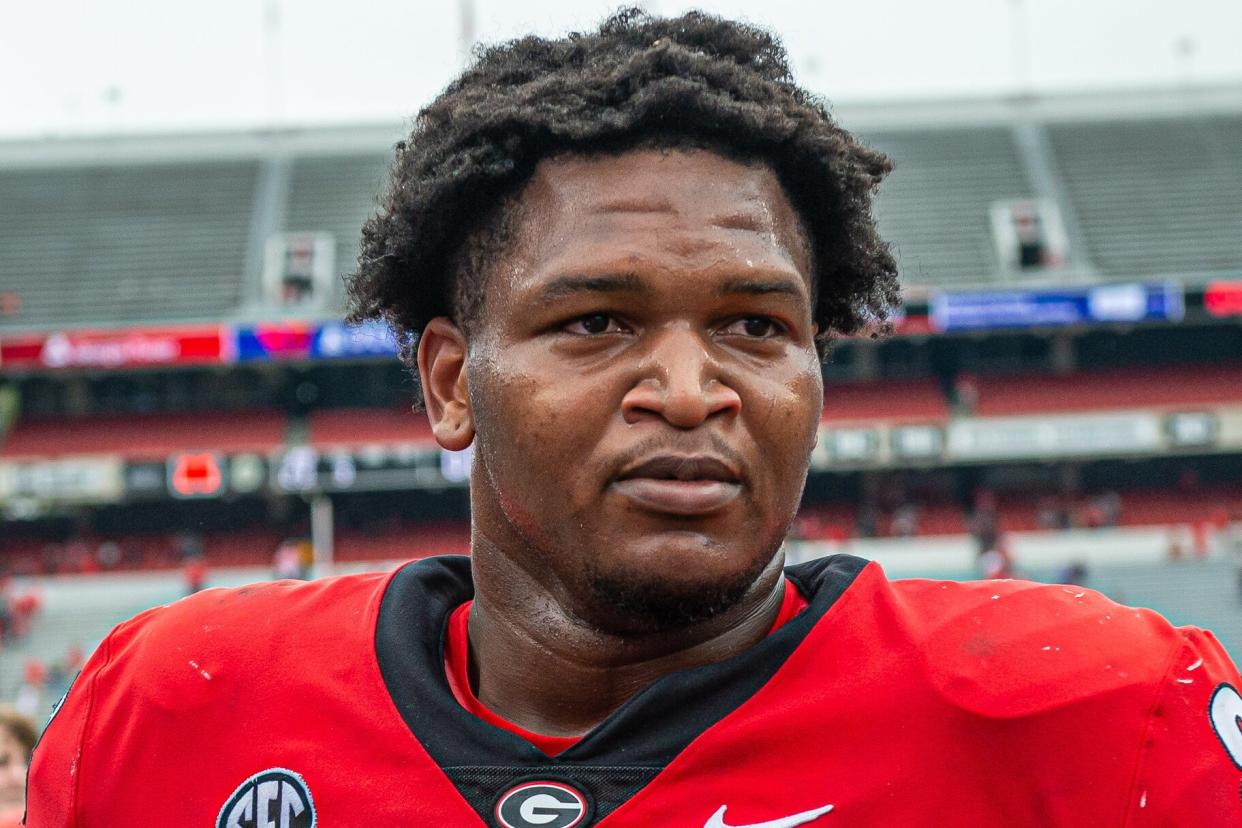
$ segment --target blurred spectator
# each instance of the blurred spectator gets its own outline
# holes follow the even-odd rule
[[[1169,561],[1178,561],[1186,554],[1186,545],[1183,531],[1181,527],[1174,526],[1169,528],[1167,539],[1166,554]]]
[[[1096,502],[1093,500],[1082,505],[1079,511],[1079,515],[1078,524],[1084,528],[1093,529],[1097,529],[1103,527],[1103,513]]]
[[[1237,574],[1238,597],[1242,600],[1242,510],[1239,510],[1233,517],[1231,522],[1223,534],[1225,552],[1234,563]]]
[[[1191,538],[1192,540],[1191,549],[1196,559],[1202,559],[1206,557],[1209,551],[1210,526],[1208,522],[1204,521],[1195,521],[1191,527]]]
[[[1057,572],[1056,582],[1068,585],[1085,585],[1088,577],[1088,571],[1086,563],[1079,560],[1075,560],[1070,562]]]
[[[1058,497],[1047,496],[1040,499],[1037,505],[1036,518],[1036,525],[1041,529],[1068,529],[1071,522],[1068,512]]]
[[[15,316],[20,312],[21,306],[21,296],[15,291],[8,290],[4,291],[0,291],[0,316]]]
[[[1048,254],[1045,233],[1040,215],[1034,205],[1027,203],[1015,203],[1011,209],[1013,225],[1018,245],[1017,258],[1020,269],[1025,270],[1044,266]]]
[[[919,521],[919,508],[917,504],[912,502],[906,502],[896,508],[891,526],[892,536],[906,538],[914,537],[918,533]]]
[[[302,579],[302,553],[299,539],[290,538],[283,541],[278,547],[275,553],[273,567],[275,579]]]
[[[85,661],[85,652],[82,646],[77,643],[73,643],[67,648],[65,656],[65,665],[67,674],[72,677],[77,675],[84,665]]]
[[[58,698],[64,694],[84,664],[84,652],[81,646],[75,643],[68,647],[63,659],[52,663],[47,672],[46,691],[50,697]]]
[[[42,596],[35,586],[27,586],[22,592],[14,592],[8,583],[0,587],[0,600],[5,604],[5,625],[3,633],[5,640],[20,639],[28,633],[32,617],[38,613],[42,606]]]
[[[44,664],[38,658],[30,658],[25,662],[23,680],[15,696],[14,706],[19,713],[33,719],[42,708],[42,704],[48,671]]]
[[[186,559],[183,569],[183,573],[186,595],[191,595],[203,589],[207,578],[208,570],[207,564],[203,556],[200,554]]]
[[[63,557],[60,544],[50,543],[45,545],[41,551],[40,570],[45,573],[54,573],[59,571]]]
[[[51,571],[61,573],[70,573],[84,571],[88,561],[93,561],[93,554],[90,547],[82,537],[76,535],[62,547],[56,569]]]
[[[12,627],[12,612],[10,607],[11,601],[10,593],[11,589],[11,578],[6,575],[0,579],[0,643],[9,638]]]
[[[981,576],[986,579],[1006,579],[1014,577],[1014,569],[1012,557],[1007,540],[1002,537],[998,537],[997,542],[991,547],[980,553],[978,561]]]
[[[0,706],[0,828],[16,828],[22,824],[25,806],[25,779],[34,746],[37,740],[36,730],[31,719],[6,706]]]
[[[1222,534],[1227,531],[1231,523],[1231,519],[1228,507],[1223,503],[1218,503],[1209,516],[1208,520],[1213,529],[1218,533]]]
[[[110,570],[115,568],[121,561],[121,548],[115,541],[103,541],[98,547],[96,551],[96,560],[100,568],[104,570]]]
[[[299,569],[298,577],[303,580],[310,580],[313,569],[315,557],[313,545],[309,539],[303,539],[298,546],[298,551],[299,555],[298,559]]]
[[[977,380],[973,373],[961,372],[955,377],[953,387],[953,401],[957,414],[968,415],[973,414],[977,408],[979,396]]]
[[[1000,531],[996,497],[989,489],[978,489],[975,494],[973,508],[969,521],[969,530],[976,543],[977,554],[982,555],[997,548]]]
[[[1120,494],[1116,491],[1109,488],[1095,499],[1101,515],[1102,527],[1117,527],[1120,523],[1122,508],[1122,500]]]
[[[856,533],[859,538],[869,538],[877,536],[878,524],[878,514],[874,505],[870,503],[864,503],[862,507],[858,511],[856,523]]]
[[[198,533],[187,531],[176,534],[174,541],[176,554],[180,560],[201,557],[205,551],[202,537]]]

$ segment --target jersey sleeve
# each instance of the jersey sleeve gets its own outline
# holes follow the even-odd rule
[[[76,799],[78,778],[98,673],[109,661],[111,638],[110,634],[96,649],[64,697],[57,705],[34,750],[27,775],[27,801],[25,825],[54,827],[79,825],[76,818]]]
[[[109,692],[108,687],[116,683],[109,673],[117,647],[117,636],[139,627],[157,608],[142,613],[116,627],[100,644],[88,660],[63,699],[58,703],[34,750],[27,776],[27,801],[25,825],[31,828],[76,828],[96,825],[79,813],[78,794],[93,760],[101,751],[118,750],[119,746],[99,746],[92,742],[93,717],[102,694]]]
[[[1194,628],[1182,628],[1183,642],[1174,654],[1155,696],[1145,728],[1128,811],[1130,826],[1242,826],[1242,697],[1238,696],[1242,686],[1237,669],[1212,633]]]

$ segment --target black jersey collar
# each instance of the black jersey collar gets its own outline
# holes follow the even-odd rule
[[[376,652],[380,672],[398,711],[418,741],[486,821],[490,790],[500,777],[547,776],[561,772],[598,789],[612,785],[617,794],[597,803],[595,818],[600,819],[652,779],[694,739],[742,705],[771,679],[868,562],[852,556],[837,555],[786,568],[786,575],[810,601],[807,609],[749,649],[724,661],[668,674],[638,693],[573,746],[552,758],[515,734],[481,720],[459,705],[448,684],[445,666],[446,629],[452,611],[474,595],[469,558],[456,556],[430,558],[405,565],[390,580],[381,601],[376,630]]]
[[[445,669],[446,628],[451,612],[474,595],[468,558],[459,556],[435,557],[407,564],[391,579],[381,602],[376,632],[376,649],[381,674],[400,713],[417,738],[440,766],[507,763],[589,762],[593,764],[667,764],[693,739],[746,701],[770,679],[868,562],[850,555],[836,555],[787,568],[786,574],[809,599],[809,608],[753,647],[725,661],[668,674],[645,688],[574,745],[553,760],[519,736],[478,719],[458,704],[449,687]]]

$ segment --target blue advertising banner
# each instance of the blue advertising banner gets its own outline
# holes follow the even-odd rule
[[[262,361],[297,361],[346,358],[362,358],[394,356],[399,352],[394,338],[385,324],[372,321],[357,326],[334,321],[322,323],[294,321],[286,321],[243,326],[236,328],[236,357],[239,362]]]
[[[372,320],[359,325],[350,325],[340,322],[331,322],[321,325],[315,333],[311,347],[312,358],[332,359],[337,358],[360,358],[380,356],[394,356],[398,354],[398,346],[387,324]]]
[[[951,331],[1025,328],[1108,323],[1131,323],[1155,321],[1178,321],[1184,316],[1184,291],[1181,283],[1171,282],[1106,284],[1067,288],[1037,289],[1008,289],[955,293],[937,293],[931,297],[929,305],[932,330]]]
[[[308,322],[272,322],[246,326],[238,326],[236,330],[236,357],[239,362],[288,360],[306,360],[311,358],[311,347],[318,324]]]

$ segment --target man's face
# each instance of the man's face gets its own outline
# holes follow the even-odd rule
[[[543,161],[521,197],[514,250],[489,275],[486,308],[471,339],[466,367],[476,449],[472,497],[475,529],[581,617],[621,629],[668,626],[709,617],[740,599],[774,558],[799,501],[822,407],[822,377],[813,339],[809,261],[797,216],[770,168],[740,164],[711,152],[638,150],[616,156],[564,157]]]

